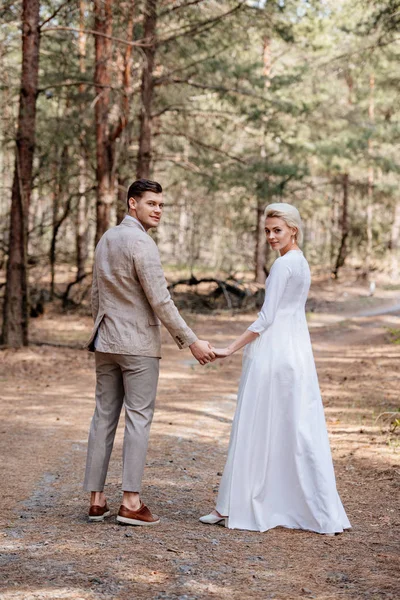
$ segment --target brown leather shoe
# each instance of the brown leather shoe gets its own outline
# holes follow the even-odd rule
[[[120,508],[116,519],[119,523],[132,525],[143,526],[150,526],[158,524],[160,522],[160,518],[156,515],[152,515],[151,511],[142,503],[137,511],[135,511],[129,509],[122,504]]]
[[[103,521],[105,517],[111,516],[110,515],[110,510],[107,504],[107,502],[104,506],[94,505],[90,505],[88,520],[94,522]]]

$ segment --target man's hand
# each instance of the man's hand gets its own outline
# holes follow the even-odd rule
[[[193,355],[200,364],[203,365],[214,360],[215,356],[210,344],[206,341],[202,340],[198,340],[189,346],[189,347]]]

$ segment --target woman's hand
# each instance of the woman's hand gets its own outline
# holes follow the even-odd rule
[[[212,347],[212,351],[215,355],[215,358],[225,358],[231,355],[232,353],[232,351],[228,348],[216,348]]]
[[[219,348],[211,347],[211,351],[213,352],[215,357],[213,360],[220,358],[225,358],[236,352],[244,346],[252,342],[259,337],[259,334],[249,330],[247,330],[227,347],[223,348]]]

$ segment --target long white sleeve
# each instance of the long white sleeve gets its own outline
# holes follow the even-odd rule
[[[288,281],[291,275],[291,269],[285,260],[278,258],[273,265],[266,282],[265,299],[257,320],[247,329],[255,333],[261,333],[267,329],[273,322]]]

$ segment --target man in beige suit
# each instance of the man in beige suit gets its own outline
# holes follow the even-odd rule
[[[92,292],[92,311],[95,324],[87,347],[95,352],[96,370],[96,406],[90,429],[84,487],[91,495],[89,521],[102,521],[110,513],[103,490],[121,409],[125,405],[125,428],[123,449],[122,502],[117,518],[118,522],[135,525],[152,525],[160,522],[140,500],[141,483],[145,464],[150,426],[153,417],[161,354],[160,326],[162,322],[174,339],[179,348],[189,347],[195,358],[202,364],[213,361],[214,355],[208,342],[199,340],[180,315],[169,294],[156,244],[146,231],[159,225],[164,205],[161,184],[143,179],[133,183],[128,190],[128,213],[122,223],[106,232],[97,245],[94,264]]]

